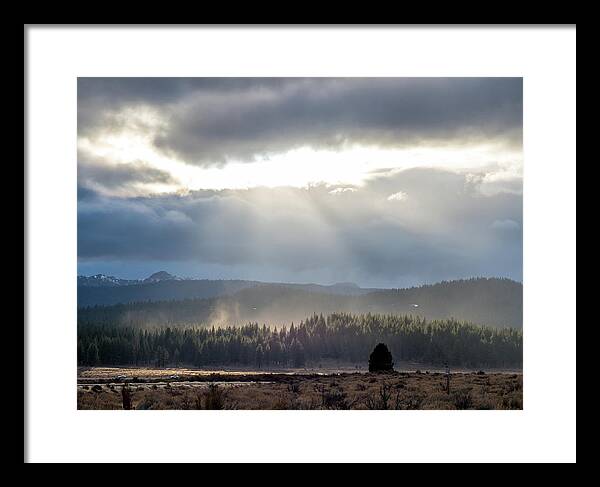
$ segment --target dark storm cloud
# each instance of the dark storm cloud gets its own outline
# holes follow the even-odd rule
[[[132,189],[132,185],[139,184],[159,183],[166,184],[176,184],[177,182],[169,173],[152,167],[141,161],[124,164],[112,165],[101,159],[89,156],[80,157],[78,160],[78,183],[81,188],[85,188],[117,192],[120,190],[131,193]]]
[[[182,100],[191,95],[211,95],[216,96],[228,93],[239,93],[251,88],[256,89],[267,87],[274,89],[287,83],[286,78],[119,78],[83,78],[78,78],[78,135],[85,135],[99,128],[106,129],[112,129],[111,125],[117,123],[113,115],[121,109],[128,107],[142,106],[149,106],[159,109],[164,109],[171,104]]]
[[[246,160],[307,145],[316,148],[337,148],[349,143],[396,147],[426,143],[451,142],[457,144],[483,140],[518,146],[521,142],[522,112],[522,80],[518,78],[349,78],[341,79],[319,78],[262,78],[206,78],[202,79],[168,78],[95,79],[88,78],[79,80],[79,120],[80,134],[93,134],[95,130],[111,128],[111,124],[128,123],[110,116],[124,107],[151,106],[161,112],[166,124],[153,136],[156,147],[189,163],[203,165],[220,164],[231,158]]]
[[[83,78],[78,78],[78,98],[80,103],[87,103],[93,101],[97,101],[114,105],[128,104],[134,102],[142,102],[150,104],[162,104],[174,101],[194,92],[217,93],[224,93],[243,90],[252,87],[278,87],[290,82],[294,78],[167,78],[132,77],[128,78]]]
[[[466,177],[442,170],[418,169],[380,177],[353,191],[332,193],[332,187],[254,189],[193,192],[185,196],[164,196],[129,198],[88,197],[80,200],[78,215],[78,241],[80,262],[92,260],[117,261],[188,262],[191,268],[213,266],[257,269],[255,279],[275,274],[284,280],[295,281],[299,275],[325,275],[332,281],[352,280],[367,285],[395,285],[477,275],[499,275],[521,279],[522,256],[522,200],[520,195],[505,193],[484,197]],[[402,201],[388,199],[390,195],[401,191],[407,195]]]

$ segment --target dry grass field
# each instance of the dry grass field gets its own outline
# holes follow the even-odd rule
[[[77,403],[78,409],[127,409],[148,410],[241,409],[264,410],[280,409],[329,410],[363,409],[380,410],[392,409],[403,410],[523,409],[523,376],[519,373],[499,373],[467,372],[453,373],[450,377],[450,391],[446,390],[446,376],[439,372],[397,372],[382,374],[347,372],[323,374],[303,372],[287,373],[252,371],[204,371],[185,369],[130,369],[95,368],[78,370]]]

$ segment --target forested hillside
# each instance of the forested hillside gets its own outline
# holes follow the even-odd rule
[[[78,361],[80,365],[150,365],[162,367],[169,365],[239,365],[297,367],[327,359],[356,363],[365,362],[375,344],[383,342],[388,345],[396,361],[414,361],[432,364],[448,363],[455,366],[480,367],[520,367],[522,363],[522,333],[513,329],[495,329],[449,320],[427,322],[422,319],[409,316],[332,314],[326,317],[315,315],[291,327],[278,329],[254,323],[240,327],[210,328],[187,327],[146,329],[110,326],[80,326],[78,332]]]
[[[237,280],[212,280],[182,279],[165,273],[169,278],[161,279],[153,278],[160,273],[156,273],[145,280],[126,280],[104,275],[90,276],[78,276],[78,307],[150,301],[179,300],[197,298],[211,298],[221,296],[230,295],[240,290],[266,284],[257,281]],[[270,284],[277,286],[281,286],[313,292],[340,295],[356,295],[365,294],[373,290],[360,288],[355,283],[341,283],[329,285],[284,283]]]
[[[100,286],[78,285],[77,290],[78,294],[77,300],[80,307],[99,305],[110,305],[120,303],[126,303],[150,301],[179,300],[194,298],[209,298],[231,294],[246,288],[260,284],[254,281],[234,280],[165,280],[156,282],[134,282],[133,284],[116,286]]]
[[[408,314],[430,320],[452,318],[484,325],[521,328],[522,324],[522,284],[506,279],[488,279],[481,278],[446,282],[408,289],[380,290],[357,295],[345,295],[314,292],[285,285],[257,285],[240,290],[229,296],[221,296],[209,299],[192,299],[122,304],[104,307],[100,306],[79,309],[78,318],[80,324],[103,324],[140,327],[173,325],[240,325],[250,322],[256,322],[276,325],[297,322],[314,313],[330,314],[339,312],[356,313]]]

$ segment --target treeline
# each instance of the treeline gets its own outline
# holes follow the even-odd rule
[[[146,365],[162,367],[183,365],[194,366],[227,365],[301,367],[308,363],[316,365],[322,360],[330,359],[353,363],[365,362],[374,346],[380,342],[386,343],[392,352],[395,361],[412,361],[434,364],[448,363],[455,366],[476,367],[522,367],[522,332],[511,328],[495,329],[452,320],[428,321],[422,318],[410,316],[335,313],[328,316],[315,315],[295,325],[279,329],[253,323],[238,327],[165,327],[149,329],[109,325],[78,325],[78,364],[83,365]]]

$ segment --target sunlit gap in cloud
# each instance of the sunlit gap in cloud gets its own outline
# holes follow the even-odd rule
[[[360,187],[369,179],[382,174],[420,167],[439,168],[460,172],[476,171],[493,165],[497,167],[497,175],[487,177],[521,177],[521,151],[491,143],[465,145],[400,148],[371,147],[354,145],[340,150],[318,150],[305,146],[282,153],[259,157],[247,161],[231,160],[222,165],[202,166],[193,165],[164,154],[154,147],[151,135],[137,131],[125,131],[118,133],[110,132],[90,137],[79,137],[78,148],[81,154],[99,158],[107,165],[131,164],[141,161],[149,166],[167,172],[175,182],[167,183],[145,183],[134,189],[154,193],[184,192],[190,190],[211,189],[215,190],[286,186],[299,188],[317,184],[353,186]]]
[[[309,191],[298,191],[289,186],[273,188],[273,192],[266,193],[261,191],[253,192],[249,200],[256,210],[255,217],[252,221],[252,241],[265,243],[252,246],[254,257],[253,262],[263,263],[269,263],[273,258],[272,252],[274,248],[287,249],[289,261],[311,267],[306,258],[306,252],[321,255],[329,249],[334,249],[338,258],[348,253],[343,240],[336,231],[337,225],[332,225],[330,211],[322,206],[318,200],[312,197]],[[291,213],[297,225],[284,229],[285,222],[289,221]],[[272,231],[280,224],[282,232]],[[307,242],[299,247],[295,242]],[[293,271],[300,272],[303,268],[299,267]]]

